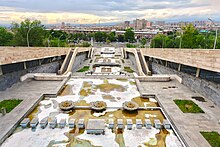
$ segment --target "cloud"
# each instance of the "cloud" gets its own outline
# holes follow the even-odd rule
[[[144,18],[152,20],[184,20],[200,18],[201,19],[207,19],[207,17],[211,17],[216,19],[220,19],[220,12],[218,12],[220,5],[218,5],[218,0],[164,0],[98,0],[0,0],[0,21],[3,23],[8,23],[11,21],[20,21],[25,18],[40,19],[44,23],[59,23],[63,21],[71,23],[97,23],[100,19],[102,23],[103,22],[118,22],[126,20],[131,20],[137,18]],[[7,19],[3,19],[5,15]]]

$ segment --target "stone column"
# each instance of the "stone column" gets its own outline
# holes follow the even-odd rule
[[[127,53],[128,52],[124,51],[124,58],[127,59],[128,57]]]
[[[179,64],[178,69],[178,71],[181,71],[181,64]]]
[[[3,75],[2,69],[0,64],[0,75]]]
[[[200,77],[200,68],[197,68],[196,75],[196,77]]]
[[[41,59],[39,59],[38,61],[39,63],[39,67],[41,64]]]
[[[167,68],[168,64],[168,61],[165,61],[165,65]]]
[[[24,66],[24,69],[27,69],[26,62],[23,62]]]
[[[6,115],[6,108],[1,108],[1,112],[3,116]]]

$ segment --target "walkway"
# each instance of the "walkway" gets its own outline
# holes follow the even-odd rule
[[[20,104],[14,109],[9,113],[4,116],[0,116],[0,144],[12,133],[13,133],[14,128],[16,128],[17,124],[28,114],[29,110],[30,110],[34,109],[32,107],[36,105],[39,101],[40,100],[42,95],[45,94],[56,94],[60,86],[61,81],[39,81],[27,80],[21,83],[18,83],[14,85],[10,88],[5,91],[0,91],[0,101],[7,99],[13,99],[13,98],[17,99],[21,99],[23,100],[21,104]]]
[[[202,96],[199,94],[191,91],[186,87],[175,80],[174,81],[168,82],[141,82],[142,85],[145,90],[145,93],[156,94],[158,101],[171,118],[175,125],[190,147],[206,147],[210,146],[200,133],[200,131],[216,131],[220,133],[220,124],[217,123],[220,119],[220,109],[218,106],[214,105],[214,103],[207,99],[204,99],[208,102],[200,102],[191,98],[193,96]],[[175,99],[188,99],[193,101],[197,104],[198,104],[200,108],[202,108],[205,113],[203,114],[182,113],[182,112],[178,107],[173,101]],[[170,86],[174,86],[178,88],[168,88]]]

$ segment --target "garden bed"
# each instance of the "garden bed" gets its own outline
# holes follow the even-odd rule
[[[204,111],[196,104],[192,101],[190,100],[174,100],[175,104],[180,108],[183,113],[204,113]]]
[[[125,71],[129,73],[133,73],[134,71],[129,67],[124,67],[124,71]]]
[[[215,131],[211,132],[200,132],[203,136],[209,143],[212,147],[220,147],[220,134],[217,132],[213,132]]]
[[[6,108],[6,112],[9,113],[11,111],[18,105],[23,101],[21,100],[16,99],[12,99],[10,100],[4,100],[0,102],[0,110],[2,108]]]
[[[84,72],[88,71],[90,67],[88,66],[84,66],[84,67],[77,71],[78,72]]]

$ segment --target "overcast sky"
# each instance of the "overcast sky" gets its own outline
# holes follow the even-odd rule
[[[45,24],[52,24],[64,22],[73,24],[98,23],[100,19],[100,23],[115,22],[120,22],[126,20],[131,20],[137,18],[144,18],[153,21],[157,20],[174,21],[179,21],[183,20],[187,21],[200,20],[207,20],[208,17],[210,17],[214,20],[220,20],[220,0],[0,0],[0,24],[9,24],[13,21],[20,21],[26,18],[35,19],[39,19]]]

